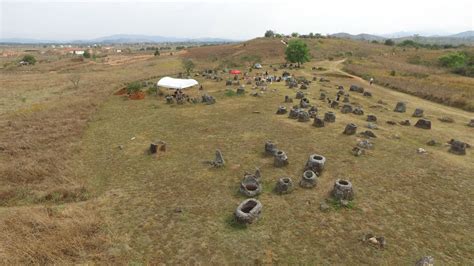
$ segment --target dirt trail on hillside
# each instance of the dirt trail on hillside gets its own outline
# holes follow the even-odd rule
[[[406,93],[401,92],[382,86],[374,84],[370,85],[370,83],[366,80],[361,77],[351,74],[342,70],[343,64],[346,60],[346,59],[335,61],[322,61],[321,65],[328,70],[317,72],[321,75],[330,74],[337,74],[346,76],[353,79],[358,82],[363,84],[367,88],[375,89],[396,97],[398,97],[402,100],[407,98],[415,102],[423,100],[423,106],[428,106],[432,108],[443,108],[446,114],[453,115],[463,115],[466,119],[466,121],[472,117],[472,113],[467,112],[457,108],[451,107],[420,98]],[[376,80],[378,77],[372,77]]]

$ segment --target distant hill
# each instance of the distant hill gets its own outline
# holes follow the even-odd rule
[[[397,33],[393,35],[384,35],[385,37],[381,36],[366,34],[359,34],[355,35],[347,33],[339,33],[328,35],[335,38],[339,38],[357,40],[361,40],[372,41],[374,40],[379,41],[383,41],[389,38],[386,36],[402,36],[404,37],[391,38],[393,40],[396,42],[401,42],[405,40],[412,40],[420,43],[431,44],[446,44],[459,45],[463,44],[470,45],[474,45],[474,31],[465,31],[457,34],[442,36],[426,36],[416,35],[404,36],[403,32]]]
[[[471,31],[467,31],[451,35],[450,35],[446,37],[457,38],[474,38],[474,32],[472,29]]]
[[[329,35],[332,37],[349,39],[358,40],[365,40],[369,41],[376,40],[378,41],[385,40],[385,38],[380,36],[363,33],[355,35],[353,35],[348,33],[340,32],[342,33],[337,33]]]
[[[0,43],[28,44],[60,43],[77,43],[81,44],[90,43],[178,43],[183,42],[206,43],[222,43],[235,42],[234,40],[219,38],[187,38],[175,37],[155,36],[145,35],[123,34],[114,35],[91,39],[83,40],[62,41],[48,40],[43,40],[23,38],[12,38],[0,39]]]

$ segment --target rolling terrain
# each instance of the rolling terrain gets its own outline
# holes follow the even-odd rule
[[[0,109],[1,137],[0,190],[0,262],[7,263],[65,264],[70,263],[264,264],[367,264],[398,265],[412,264],[425,255],[433,256],[437,264],[468,264],[473,261],[472,230],[474,217],[472,176],[474,156],[471,147],[465,156],[450,154],[446,142],[453,138],[474,144],[472,128],[466,126],[474,114],[447,100],[459,97],[473,106],[472,78],[457,76],[433,65],[413,66],[405,60],[415,54],[431,62],[445,51],[413,50],[339,39],[307,40],[314,58],[300,69],[278,69],[284,61],[284,45],[276,39],[257,39],[242,43],[190,49],[181,54],[145,58],[142,54],[133,55],[123,64],[112,65],[105,62],[72,62],[67,58],[27,67],[1,70]],[[210,68],[236,68],[245,71],[256,61],[261,62],[265,69],[250,72],[251,77],[265,71],[279,76],[286,70],[298,77],[326,79],[330,82],[313,81],[304,93],[321,115],[328,111],[336,112],[336,121],[320,129],[275,113],[280,104],[290,109],[295,103],[283,103],[285,95],[295,98],[297,89],[289,89],[283,82],[270,84],[264,92],[245,85],[246,95],[235,95],[236,86],[224,86],[229,74],[218,74],[225,80],[219,82],[195,76],[205,89],[192,88],[185,92],[197,98],[206,93],[216,97],[216,104],[166,105],[163,95],[148,94],[144,100],[133,101],[114,93],[132,81],[157,81],[160,77],[181,72],[181,58],[191,58],[197,65],[195,72]],[[233,211],[244,198],[238,192],[239,183],[246,171],[251,172],[258,166],[262,171],[263,193],[257,198],[264,204],[261,219],[246,227],[236,225],[232,218]],[[321,91],[334,100],[339,85],[348,92],[350,85],[362,86],[373,94],[371,98],[350,91],[350,104],[363,108],[365,115],[343,114],[319,99]],[[377,115],[374,148],[361,157],[352,156],[351,151],[361,137],[341,134],[347,123],[356,123],[360,132],[367,129],[367,114]],[[350,209],[331,205],[328,212],[320,211],[320,203],[327,198],[337,178],[349,179],[355,187],[355,199]],[[314,153],[324,155],[328,162],[316,188],[304,189],[297,185],[308,156]],[[274,168],[272,157],[264,156],[264,142],[271,139],[288,154],[290,163],[286,168]],[[292,194],[278,195],[272,192],[277,178],[288,175],[296,183]],[[377,249],[359,240],[367,232],[383,235],[387,241],[386,249]],[[432,130],[424,130],[413,126],[417,119],[410,116],[416,108],[423,108],[427,119],[432,120]],[[213,159],[215,149],[221,149],[226,160],[226,167],[215,169],[202,162]],[[165,141],[169,149],[152,156],[146,153],[150,142]],[[400,81],[382,79],[395,67],[397,73],[423,73],[429,77],[418,79],[409,75],[395,76]],[[407,103],[407,113],[394,113],[393,109],[399,100]],[[71,88],[70,75],[80,73],[82,78],[78,88]],[[426,143],[433,138],[441,145],[429,147]],[[454,123],[445,123],[438,120],[446,116],[453,119]],[[411,126],[401,126],[398,121],[411,120]],[[438,100],[416,93],[425,93],[444,99]],[[376,84],[368,85],[367,78],[375,77]],[[433,89],[442,80],[444,88]],[[396,87],[406,88],[406,93],[391,88]],[[426,149],[426,154],[417,153],[418,148]]]

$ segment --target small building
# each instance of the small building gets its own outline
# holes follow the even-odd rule
[[[76,55],[82,55],[86,52],[83,50],[71,50],[73,51],[69,51],[69,53]]]
[[[123,51],[120,49],[118,49],[117,48],[116,53],[121,53]]]

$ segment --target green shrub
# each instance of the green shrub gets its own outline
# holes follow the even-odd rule
[[[150,87],[149,87],[147,91],[148,94],[153,95],[151,94],[158,95],[158,87],[154,86]]]
[[[467,57],[465,53],[459,52],[453,52],[442,56],[438,59],[441,66],[449,68],[459,68],[465,66],[467,62]]]
[[[269,38],[271,38],[275,36],[275,35],[274,31],[270,30],[267,30],[264,35],[264,37]]]
[[[83,57],[86,58],[91,58],[91,54],[87,49],[85,52],[84,50]]]
[[[28,63],[29,64],[33,65],[37,62],[36,58],[32,55],[25,55],[24,57],[23,55],[22,61],[24,61]]]
[[[188,58],[186,58],[182,60],[182,66],[185,71],[187,74],[189,76],[191,72],[192,72],[195,67],[195,66],[194,62],[190,59]]]
[[[418,47],[422,46],[418,43],[412,40],[404,40],[404,41],[398,44],[398,46],[403,47]]]
[[[396,76],[396,71],[395,70],[391,70],[390,75],[392,76]]]
[[[396,45],[395,44],[395,43],[392,39],[389,39],[385,40],[384,44],[390,46]]]
[[[229,90],[226,90],[225,94],[226,96],[231,97],[236,95],[236,92],[232,90],[228,89]]]
[[[140,82],[132,82],[127,85],[127,92],[131,94],[136,93],[141,91],[142,86]]]

